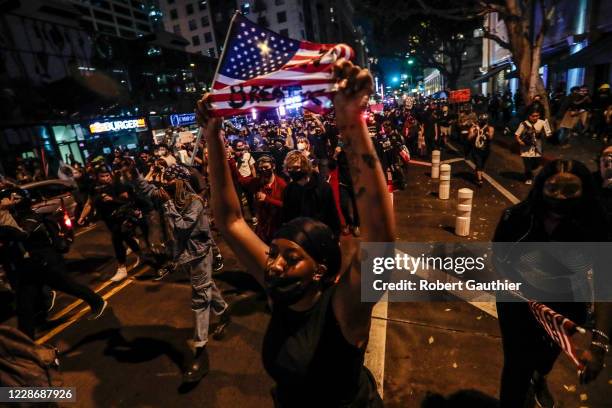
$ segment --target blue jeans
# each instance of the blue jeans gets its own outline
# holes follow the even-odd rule
[[[210,320],[210,311],[212,307],[214,313],[220,315],[227,309],[228,305],[223,298],[221,293],[212,278],[212,269],[213,251],[211,250],[203,257],[199,257],[180,266],[189,272],[192,289],[191,302],[191,307],[194,312],[195,327],[194,336],[194,347],[202,347],[207,345]]]

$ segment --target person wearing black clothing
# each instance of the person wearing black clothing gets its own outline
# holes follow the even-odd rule
[[[542,169],[535,181],[534,186],[526,200],[505,211],[495,231],[493,242],[602,242],[608,239],[609,229],[589,171],[583,164],[572,160],[555,160]],[[545,377],[551,370],[560,352],[560,347],[550,339],[542,327],[536,320],[526,302],[510,302],[509,294],[498,294],[497,308],[504,355],[504,364],[501,381],[500,408],[513,408],[525,406],[530,386],[534,388],[535,398],[541,407],[554,407],[554,401],[547,387]],[[522,278],[521,293],[531,300],[539,300],[533,297],[547,289],[542,286],[535,287],[531,282],[559,282],[555,288],[545,293],[561,293],[558,285],[567,281],[566,276],[576,276],[584,281],[588,281],[588,270],[593,270],[593,286],[595,291],[607,284],[609,278],[605,272],[595,266],[579,267],[573,258],[566,263],[562,256],[550,267],[542,260],[541,252],[517,246],[512,253],[496,254],[496,259],[513,259],[513,263],[502,262],[497,269]],[[591,347],[579,358],[586,367],[580,374],[580,382],[587,383],[592,381],[602,369],[605,352],[612,330],[612,312],[610,303],[595,302],[595,325]],[[544,302],[548,307],[581,325],[587,320],[587,303],[567,302]],[[560,264],[568,270],[559,270]]]
[[[487,114],[480,114],[478,117],[478,123],[473,124],[468,137],[472,145],[471,154],[471,158],[475,165],[475,172],[477,184],[480,188],[483,184],[483,175],[486,162],[490,154],[490,145],[494,134],[494,130],[493,126],[489,125]]]
[[[13,258],[11,262],[15,267],[17,274],[17,302],[18,328],[33,340],[35,335],[36,315],[41,308],[43,292],[45,286],[65,293],[83,300],[92,308],[92,319],[97,319],[102,315],[108,304],[104,299],[89,288],[74,281],[67,273],[64,259],[62,255],[54,246],[50,224],[54,221],[45,219],[31,209],[31,202],[27,194],[22,189],[14,207],[15,219],[21,229],[6,226],[2,228],[2,236],[3,245],[11,246]]]
[[[96,208],[97,213],[107,226],[110,232],[113,246],[118,263],[117,273],[110,280],[114,282],[121,281],[127,277],[127,254],[124,243],[136,254],[140,255],[140,248],[138,243],[133,236],[133,231],[126,229],[124,223],[130,219],[137,216],[137,210],[134,206],[135,202],[135,198],[133,190],[128,186],[117,181],[114,181],[108,169],[101,167],[97,173],[97,184],[77,223],[82,224],[91,210],[92,205]]]
[[[594,175],[595,184],[598,189],[602,203],[606,212],[608,223],[612,226],[612,146],[606,146],[601,152],[598,158],[599,166],[598,170]],[[610,237],[611,241],[612,237]]]
[[[296,218],[280,229],[269,246],[259,239],[243,218],[228,166],[224,159],[223,144],[219,134],[220,120],[209,115],[209,100],[206,95],[198,104],[197,115],[200,124],[204,125],[211,158],[210,168],[213,193],[212,204],[218,227],[226,241],[249,273],[266,289],[272,314],[263,343],[263,364],[274,383],[272,393],[275,408],[327,407],[332,408],[379,408],[383,405],[372,376],[364,365],[365,351],[367,347],[373,303],[361,302],[361,268],[357,250],[348,252],[344,261],[336,238],[331,230],[321,222],[307,218]],[[367,70],[362,70],[345,60],[339,60],[334,67],[339,89],[333,99],[339,131],[344,141],[362,223],[364,242],[391,242],[395,240],[393,213],[387,187],[363,118],[362,103],[373,90],[373,80]],[[343,271],[341,265],[350,265]]]
[[[283,223],[299,217],[309,217],[322,222],[330,227],[338,240],[340,233],[340,224],[338,214],[331,187],[327,182],[322,180],[313,171],[309,161],[300,151],[292,151],[287,155],[284,166],[286,171],[290,177],[291,181],[286,187],[283,194],[283,207],[281,213],[281,219]]]
[[[605,136],[606,126],[605,116],[604,113],[609,106],[612,105],[612,95],[609,84],[603,84],[598,88],[598,92],[594,96],[592,106],[591,130],[594,138],[595,139],[600,136]]]

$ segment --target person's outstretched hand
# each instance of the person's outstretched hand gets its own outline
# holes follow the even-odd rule
[[[217,130],[221,128],[222,118],[212,116],[211,112],[210,97],[210,93],[205,93],[200,100],[196,103],[196,107],[195,111],[196,115],[196,120],[199,126],[203,128],[207,133],[205,134],[210,134],[210,131]]]
[[[347,60],[341,59],[335,63],[333,69],[334,75],[337,80],[337,91],[334,97],[334,103],[337,123],[339,127],[345,127],[355,120],[367,106],[368,99],[374,88],[372,77],[367,69],[363,69]]]

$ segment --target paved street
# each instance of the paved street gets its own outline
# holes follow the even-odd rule
[[[40,333],[41,339],[58,347],[61,352],[65,384],[77,388],[77,406],[141,407],[197,406],[208,407],[272,407],[269,392],[272,383],[263,370],[260,357],[262,339],[269,315],[255,283],[243,272],[230,251],[221,243],[226,267],[214,276],[234,306],[234,317],[225,340],[210,342],[211,372],[195,389],[181,388],[181,367],[188,350],[186,341],[191,335],[190,286],[186,275],[177,272],[161,282],[150,281],[151,271],[147,266],[132,270],[132,278],[119,284],[111,284],[106,280],[115,272],[108,232],[101,224],[80,233],[68,257],[70,270],[77,279],[96,289],[110,301],[111,309],[99,321],[88,321],[86,306],[62,295],[52,317],[53,323]],[[384,351],[383,389],[386,407],[418,407],[433,394],[451,395],[457,392],[467,406],[484,406],[496,396],[502,364],[501,341],[494,311],[490,305],[473,305],[458,299],[444,303],[390,303],[386,311],[386,318],[376,318],[374,338],[383,338],[383,342],[372,342],[369,356]],[[521,170],[519,157],[509,151],[503,139],[496,143],[488,166],[490,175],[502,189],[487,183],[480,189],[473,187],[470,167],[459,155],[451,151],[445,152],[443,159],[452,162],[452,188],[450,201],[441,201],[436,198],[437,183],[429,178],[430,168],[423,163],[410,165],[408,189],[394,195],[398,241],[426,241],[451,242],[490,240],[502,210],[511,204],[511,198],[522,199],[529,189],[513,176]],[[578,386],[575,370],[566,356],[561,356],[551,376],[550,387],[562,407],[612,407],[608,397],[612,387],[612,379],[609,370],[589,387]],[[457,191],[461,187],[475,188],[471,234],[466,239],[453,234]],[[562,151],[592,158],[597,146],[589,145],[585,148]],[[553,158],[559,151],[550,147],[549,153]],[[16,324],[12,316],[7,323]]]

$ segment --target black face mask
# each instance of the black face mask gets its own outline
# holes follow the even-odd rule
[[[575,215],[577,208],[580,203],[580,197],[572,198],[560,199],[551,197],[544,195],[544,201],[547,211],[548,211],[563,217],[569,217]]]
[[[272,275],[270,276],[266,276],[265,280],[266,286],[266,292],[275,304],[277,304],[288,306],[292,305],[302,299],[310,286],[310,284],[304,284],[300,277],[280,277]]]
[[[270,178],[273,173],[272,169],[267,169],[265,170],[260,170],[260,175],[265,178]]]
[[[297,170],[299,171],[289,171],[288,173],[292,181],[296,182],[304,178],[305,174],[305,172],[301,170]]]
[[[163,186],[164,189],[171,197],[174,196],[176,190],[176,186],[175,183],[171,183]]]

